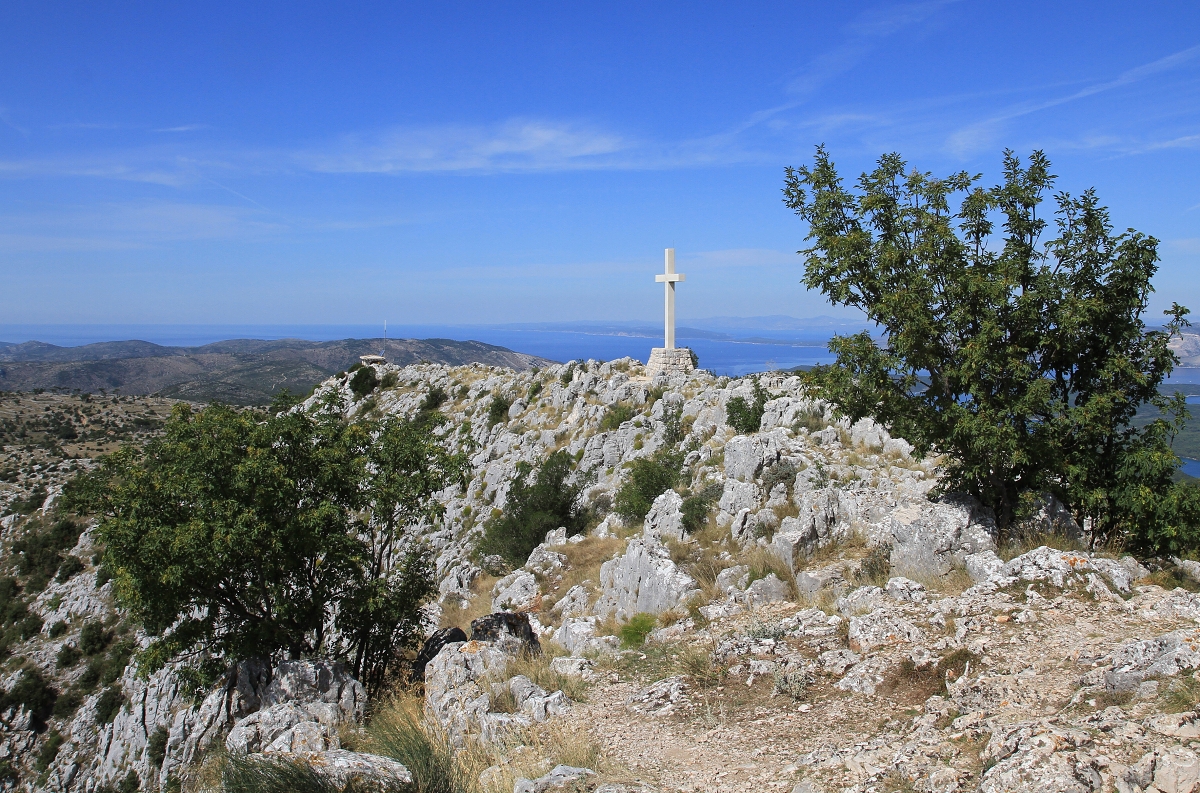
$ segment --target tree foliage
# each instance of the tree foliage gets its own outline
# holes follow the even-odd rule
[[[1177,550],[1195,543],[1199,491],[1171,482],[1180,460],[1169,449],[1170,438],[1187,416],[1182,399],[1167,401],[1157,390],[1176,362],[1167,340],[1186,323],[1187,308],[1173,306],[1165,330],[1147,329],[1143,318],[1157,265],[1157,240],[1132,230],[1116,235],[1094,192],[1054,194],[1056,238],[1041,242],[1049,222],[1038,210],[1055,182],[1046,156],[1036,151],[1025,164],[1006,151],[1003,183],[986,190],[966,171],[939,178],[907,168],[899,155],[887,154],[849,190],[822,146],[812,166],[786,170],[785,203],[809,223],[804,282],[838,304],[859,309],[879,328],[879,339],[866,332],[832,339],[837,364],[815,368],[808,379],[850,419],[872,416],[915,444],[918,452],[946,454],[946,486],[969,492],[994,509],[1002,527],[1018,518],[1034,493],[1051,492],[1068,505],[1097,541],[1119,537],[1146,549]],[[1157,404],[1166,415],[1143,429],[1129,426],[1139,405]]]
[[[484,554],[498,554],[515,567],[524,564],[534,548],[544,540],[546,532],[565,526],[569,537],[584,532],[589,512],[580,502],[580,496],[593,478],[583,473],[572,477],[573,459],[565,449],[550,453],[535,469],[527,462],[518,463],[515,477],[510,484],[502,513],[488,522],[480,549]]]
[[[753,383],[753,399],[751,403],[741,396],[733,396],[726,405],[727,423],[740,434],[750,434],[759,430],[765,410],[765,404],[768,399],[768,395],[756,379]]]
[[[644,520],[656,498],[680,483],[683,458],[682,454],[661,448],[653,456],[634,459],[616,494],[614,501],[614,511],[627,523],[635,523]]]
[[[436,443],[427,422],[346,423],[337,410],[260,412],[213,405],[197,412],[178,404],[159,438],[140,448],[129,446],[110,456],[95,474],[79,479],[67,497],[75,507],[100,514],[98,533],[120,602],[157,638],[143,657],[144,668],[153,668],[179,653],[202,648],[230,659],[328,654],[348,659],[364,683],[381,676],[398,646],[415,639],[416,610],[433,589],[426,556],[400,539],[404,525],[436,517],[437,505],[429,496],[460,478],[463,462]]]

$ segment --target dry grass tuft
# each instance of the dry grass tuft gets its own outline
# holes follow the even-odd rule
[[[491,604],[492,600],[491,591],[499,577],[482,572],[473,583],[471,589],[473,595],[466,609],[452,606],[442,609],[441,627],[460,627],[469,637],[471,630],[471,622],[475,619],[492,613]]]
[[[1061,551],[1085,552],[1089,550],[1086,543],[1080,539],[1072,538],[1059,534],[1036,532],[1020,533],[1006,541],[997,549],[997,555],[1006,562],[1016,557],[1042,546],[1046,546]]]
[[[541,654],[523,653],[508,664],[504,673],[506,679],[521,674],[529,678],[532,682],[549,692],[562,690],[567,697],[576,701],[586,701],[588,685],[582,678],[558,673],[550,667],[554,658],[568,655],[567,650],[549,639],[542,643],[542,650]]]

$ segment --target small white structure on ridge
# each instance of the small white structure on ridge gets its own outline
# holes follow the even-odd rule
[[[694,368],[691,349],[675,349],[675,283],[685,281],[686,275],[675,272],[674,249],[669,247],[665,252],[665,273],[656,275],[655,280],[664,284],[665,300],[665,317],[664,346],[660,348],[653,348],[647,366],[647,372],[651,378],[661,375],[691,372]]]

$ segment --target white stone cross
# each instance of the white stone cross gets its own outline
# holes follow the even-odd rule
[[[665,341],[664,348],[670,350],[675,348],[675,283],[685,281],[685,275],[675,273],[674,248],[667,248],[665,252],[665,273],[656,275],[656,282],[663,282],[665,289]]]

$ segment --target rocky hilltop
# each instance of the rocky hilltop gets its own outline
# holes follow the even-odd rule
[[[200,402],[217,401],[242,405],[264,405],[283,388],[302,395],[327,377],[358,362],[359,355],[383,353],[392,362],[403,365],[424,361],[456,365],[475,362],[518,369],[548,365],[550,361],[483,342],[442,339],[348,339],[320,342],[292,339],[272,340],[234,339],[196,347],[164,346],[142,341],[107,342],[64,348],[40,342],[18,344],[0,343],[0,391],[28,391],[53,388],[94,393],[105,391],[136,395],[155,394],[166,397]]]
[[[869,420],[848,425],[805,392],[798,378],[774,374],[732,381],[700,372],[650,380],[638,361],[579,362],[520,372],[478,364],[379,366],[379,379],[395,386],[356,400],[345,376],[326,380],[301,409],[315,409],[337,391],[349,417],[417,414],[434,390],[445,395],[441,441],[470,455],[470,482],[441,492],[442,518],[408,531],[435,551],[440,596],[427,608],[429,639],[415,663],[417,710],[429,729],[454,747],[463,790],[728,791],[1192,791],[1200,781],[1200,625],[1199,566],[1182,560],[1147,560],[1083,550],[1086,538],[1061,507],[1048,498],[1015,543],[999,544],[992,516],[966,497],[938,493],[938,460],[914,458],[910,445]],[[246,662],[206,682],[174,665],[141,680],[129,658],[146,637],[122,624],[85,527],[59,570],[27,606],[39,629],[12,637],[0,728],[4,789],[67,791],[205,789],[222,754],[294,759],[340,785],[353,778],[365,789],[400,789],[415,774],[361,735],[368,707],[362,687],[336,664],[316,658],[277,666]],[[520,463],[535,464],[559,449],[571,455],[592,520],[581,535],[553,530],[516,570],[477,551],[488,518],[504,511]],[[644,520],[625,524],[611,508],[638,461],[660,459],[666,450],[682,458],[682,483],[656,496]],[[80,692],[73,710],[32,708],[17,701],[35,675],[61,693]],[[53,514],[53,486],[47,503],[30,517],[5,517],[3,565],[21,567],[15,547],[31,522]],[[740,434],[729,425],[737,397],[762,409],[758,431]],[[106,678],[89,689],[80,681],[93,672]]]

